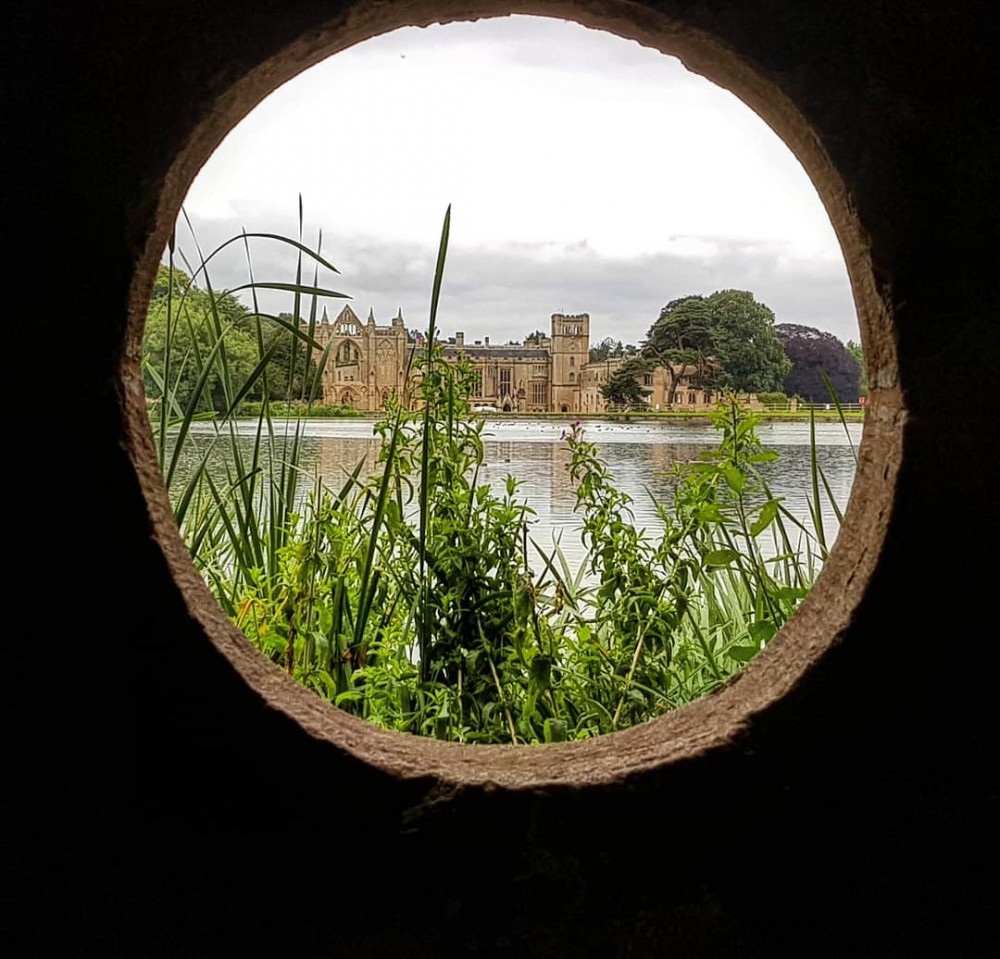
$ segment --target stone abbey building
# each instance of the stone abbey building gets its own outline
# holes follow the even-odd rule
[[[551,316],[550,334],[530,337],[523,343],[491,344],[489,337],[469,343],[461,331],[443,342],[445,360],[467,359],[473,363],[478,374],[474,404],[506,412],[541,413],[549,412],[602,413],[607,407],[600,389],[623,360],[619,358],[590,362],[590,317],[587,313],[568,315],[558,313]],[[401,309],[387,327],[377,325],[372,309],[363,323],[348,304],[331,322],[325,309],[315,332],[316,341],[325,349],[332,342],[323,378],[323,402],[371,412],[379,411],[393,392],[405,397],[412,391],[413,381],[406,382],[411,354],[417,345],[406,328]],[[711,403],[711,395],[690,387],[683,371],[658,368],[644,376],[650,407],[699,408]]]

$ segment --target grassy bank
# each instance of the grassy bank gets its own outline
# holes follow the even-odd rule
[[[778,410],[766,410],[754,411],[754,415],[759,421],[808,423],[813,422],[863,423],[866,415],[863,411],[838,410],[834,408],[830,410],[802,410],[798,411]],[[616,421],[687,420],[706,423],[711,421],[711,411],[658,411],[660,412],[624,413],[613,413],[603,414],[600,418]],[[568,414],[559,414],[565,418]]]

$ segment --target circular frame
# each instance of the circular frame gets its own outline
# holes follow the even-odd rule
[[[242,75],[222,79],[219,89],[196,105],[190,126],[162,145],[173,154],[156,192],[157,206],[132,286],[123,379],[127,449],[145,498],[153,534],[189,612],[210,644],[269,709],[292,720],[309,736],[397,780],[433,780],[446,790],[482,786],[513,790],[620,783],[645,773],[732,745],[804,680],[844,635],[870,581],[885,538],[899,474],[904,406],[896,375],[895,339],[890,314],[876,280],[860,217],[815,128],[779,84],[741,57],[727,41],[694,23],[682,22],[644,5],[623,2],[527,4],[414,0],[402,3],[355,2],[320,27],[311,29]],[[159,261],[190,183],[224,135],[270,92],[316,62],[365,39],[401,27],[505,15],[512,13],[544,14],[603,29],[680,58],[689,69],[730,90],[760,115],[796,155],[817,189],[842,246],[854,294],[869,370],[871,398],[854,487],[836,546],[814,588],[787,625],[759,656],[716,693],[640,726],[577,743],[536,746],[464,746],[384,731],[334,708],[292,680],[259,653],[226,618],[195,569],[177,530],[156,463],[145,407],[139,362],[143,321]]]

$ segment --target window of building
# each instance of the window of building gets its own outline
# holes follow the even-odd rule
[[[648,387],[652,385],[653,381],[653,377],[651,373],[645,373],[643,376],[643,385]]]
[[[547,402],[547,393],[546,384],[544,383],[534,382],[536,383],[532,383],[532,403],[536,405],[545,405]]]
[[[500,393],[502,394],[509,393],[511,388],[511,381],[512,377],[510,368],[505,368],[500,370]]]

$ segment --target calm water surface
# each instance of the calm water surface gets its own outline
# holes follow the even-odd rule
[[[520,482],[520,494],[538,514],[532,537],[545,548],[557,539],[573,565],[583,558],[579,517],[574,513],[575,495],[568,472],[569,452],[561,438],[568,425],[562,422],[498,419],[487,422],[484,432],[486,465],[480,478],[500,488],[511,474]],[[720,434],[709,425],[686,422],[637,422],[627,423],[585,420],[585,438],[595,443],[619,486],[633,497],[635,525],[653,530],[658,527],[653,501],[670,502],[672,485],[668,475],[672,463],[694,460],[700,452],[717,447]],[[321,475],[329,486],[336,487],[364,455],[374,462],[378,441],[372,434],[372,420],[306,420],[302,462],[305,469]],[[807,496],[811,493],[809,423],[761,423],[757,434],[766,447],[779,453],[779,459],[761,468],[773,490],[791,512],[807,523]],[[860,444],[862,424],[849,424],[847,434],[840,423],[816,424],[817,458],[842,509],[846,507],[856,468],[850,444]],[[238,423],[240,432],[246,435],[248,453],[257,421]],[[210,442],[212,426],[198,424],[197,445]],[[830,543],[836,535],[837,523],[830,510],[825,529]],[[279,431],[286,427],[280,420],[275,425]],[[229,442],[219,443],[220,452]]]

